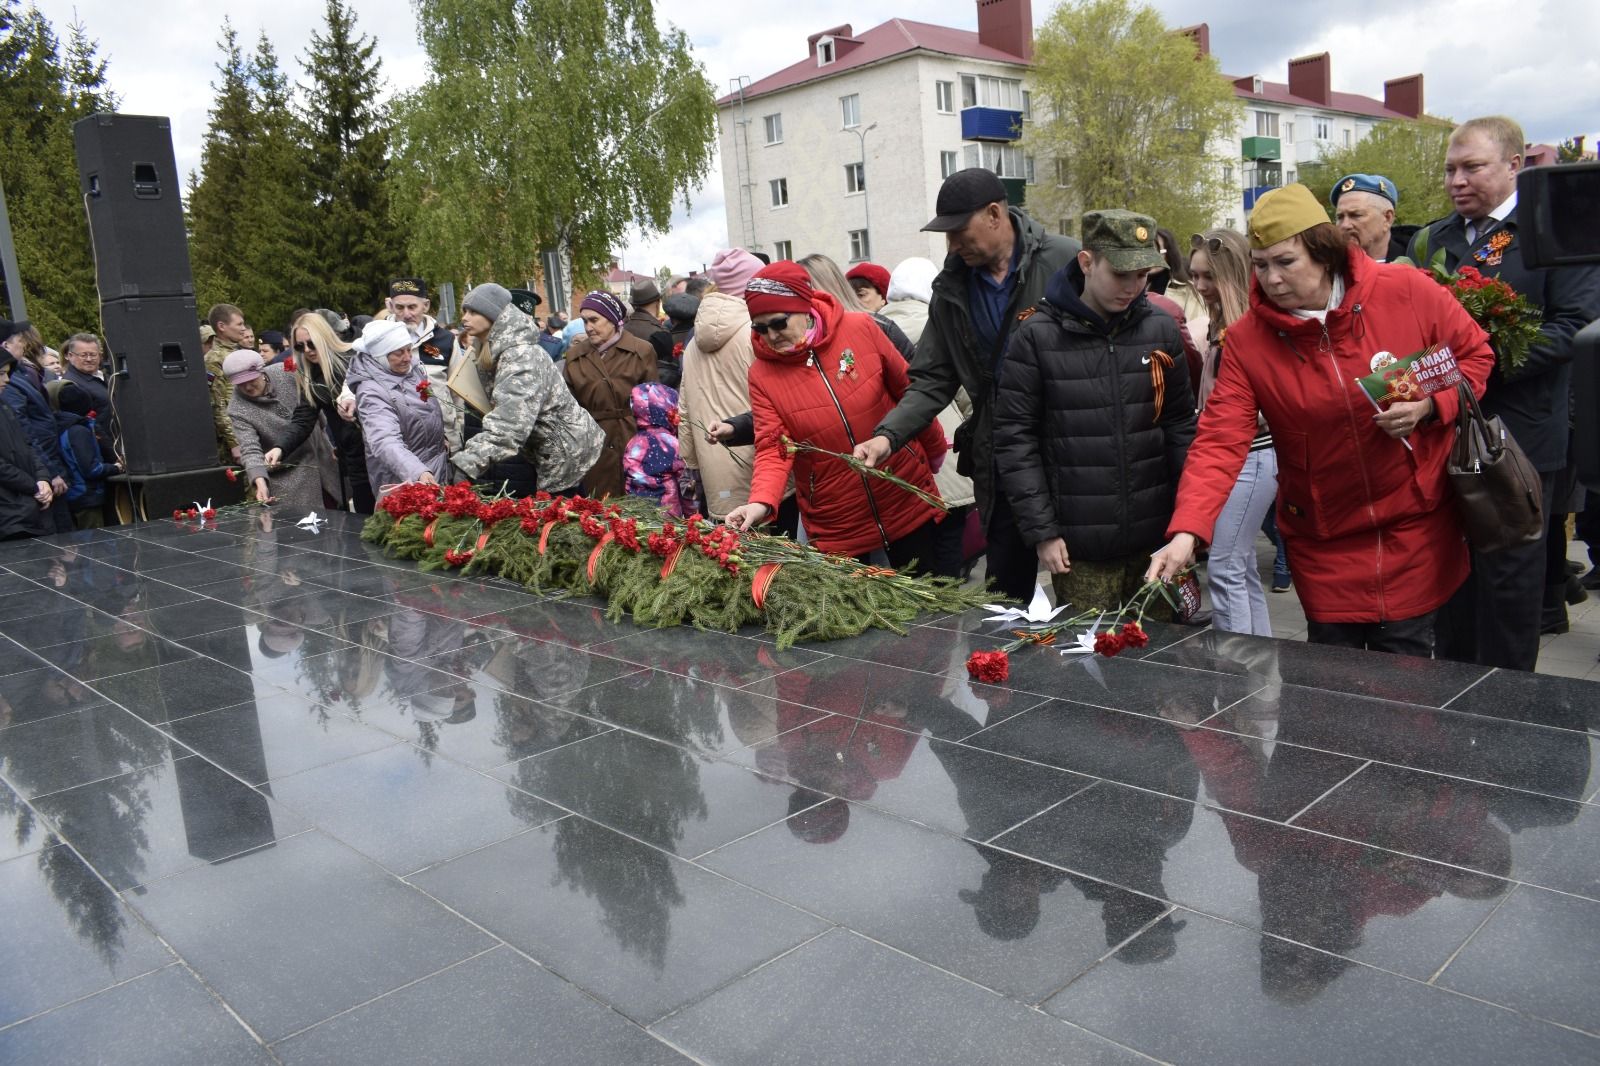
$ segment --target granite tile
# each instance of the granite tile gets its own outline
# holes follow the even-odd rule
[[[327,570],[307,580],[313,584],[354,594],[382,599],[432,584],[438,581],[433,575],[417,571],[378,566],[341,559],[346,564],[342,569]]]
[[[180,583],[208,596],[205,586],[226,582],[236,582],[256,572],[238,564],[219,559],[196,555],[191,555],[187,559],[171,561],[168,565],[157,568],[143,568],[140,572],[152,578],[169,583]]]
[[[1152,793],[1100,783],[994,841],[996,846],[1132,890],[1221,917],[1283,938],[1425,980],[1462,944],[1511,886],[1507,882],[1269,822],[1192,805]]]
[[[250,672],[261,681],[299,690],[297,680],[306,674],[311,660],[337,651],[347,651],[354,646],[344,639],[275,619],[260,617],[258,621],[248,625],[182,637],[178,642],[200,654],[213,658],[242,671]]]
[[[462,620],[485,614],[511,610],[541,601],[533,593],[504,585],[491,585],[478,582],[441,579],[436,576],[428,584],[394,593],[395,600],[408,609]]]
[[[224,546],[235,542],[237,537],[195,521],[175,522],[169,517],[143,523],[129,531],[128,540],[132,543],[151,544],[182,549],[191,552],[199,552],[208,548]]]
[[[1463,693],[1449,704],[1450,709],[1467,713],[1577,731],[1600,732],[1600,700],[1595,682],[1517,671],[1495,670],[1481,682]]]
[[[122,708],[105,703],[89,709],[73,711],[0,731],[0,774],[25,797],[35,797],[166,762],[170,757],[170,742],[165,736]]]
[[[0,1061],[19,1063],[84,1063],[104,1061],[109,1053],[120,1066],[269,1066],[274,1060],[181,965],[173,965],[35,1018],[19,1026],[0,1031]]]
[[[63,609],[46,614],[0,622],[0,633],[21,646],[36,651],[57,645],[126,631],[133,627],[122,619],[73,600],[62,599]]]
[[[424,872],[412,879],[415,884],[633,1020],[647,1024],[821,932],[822,922],[679,859],[573,815]]]
[[[48,667],[0,678],[0,730],[103,705],[107,702],[99,693],[54,667]]]
[[[243,704],[184,718],[167,726],[167,731],[178,741],[249,784],[257,785],[395,744],[397,738],[360,724],[329,707],[286,694],[264,696]]]
[[[312,831],[236,858],[154,882],[136,900],[135,907],[245,1021],[269,1043],[487,949],[493,940],[323,834]]]
[[[271,573],[241,569],[236,575],[197,585],[196,592],[212,600],[256,611],[260,611],[269,605],[306,596],[325,587],[291,574]]]
[[[1525,886],[1519,887],[1438,977],[1439,985],[1546,1020],[1600,1034],[1600,903]]]
[[[0,1027],[169,964],[174,958],[119,900],[69,848],[58,846],[0,863],[0,897],[6,901],[0,915]],[[27,1061],[0,1057],[0,1061]]]
[[[1183,925],[1174,950],[1164,950],[1156,962],[1145,957],[1107,960],[1045,1004],[1044,1010],[1164,1061],[1190,1063],[1293,1062],[1307,1066],[1341,1066],[1353,1062],[1395,1062],[1449,1066],[1467,1062],[1533,1062],[1568,1065],[1594,1061],[1594,1039],[1450,993],[1190,913],[1177,916]]]
[[[848,1066],[868,1062],[881,1066],[928,1066],[932,1064],[1013,1066],[1018,1063],[1133,1064],[1145,1059],[1074,1026],[1059,1023],[1018,1003],[984,990],[844,930],[832,930],[658,1024],[653,1030],[700,1061],[753,1066]]]
[[[214,600],[205,599],[125,616],[131,623],[171,640],[181,641],[185,638],[249,624],[259,624],[265,617],[235,605]]]
[[[35,654],[16,642],[5,638],[0,638],[0,677],[39,669],[49,664],[47,660]]]
[[[834,800],[705,856],[703,865],[941,968],[1027,1003],[1037,1003],[1095,964],[1105,952],[1165,912],[1167,904],[1013,855],[919,827],[876,812]]]
[[[412,743],[424,751],[437,752],[477,769],[487,770],[610,730],[611,726],[506,692],[486,690],[460,682],[404,699],[364,700],[350,710],[364,723]]]
[[[323,589],[319,587],[305,595],[261,606],[261,612],[271,617],[310,628],[338,634],[340,626],[365,621],[393,613],[398,609],[394,603],[350,594],[332,589]]]
[[[34,853],[59,843],[48,828],[13,788],[0,781],[0,862]]]
[[[560,817],[563,813],[543,801],[409,745],[399,744],[273,781],[271,791],[278,801],[399,876],[438,863]]]
[[[534,638],[571,647],[587,647],[617,639],[619,635],[632,632],[635,628],[626,623],[614,624],[607,621],[604,610],[596,606],[567,599],[550,598],[503,610],[494,610],[471,617],[474,623],[506,631],[521,636]]]
[[[667,851],[690,858],[789,816],[824,799],[821,795],[774,782],[742,768],[710,760],[674,746],[629,732],[615,730],[503,767],[493,775],[518,788]]]
[[[150,723],[158,725],[184,717],[242,703],[257,696],[258,688],[264,694],[275,692],[273,686],[211,659],[195,658],[106,678],[93,683],[94,688],[106,698],[120,704]]]
[[[814,791],[879,808],[909,820],[984,842],[1092,783],[1093,779],[939,738],[969,734],[978,722],[948,700],[915,702],[902,717],[870,715],[860,719],[831,714],[726,758]],[[779,725],[785,725],[785,711],[796,705],[779,704]]]
[[[1489,674],[1488,668],[1448,661],[1403,657],[1374,658],[1375,653],[1305,643],[1209,631],[1149,657],[1151,661],[1228,674],[1245,675],[1261,684],[1276,683],[1370,696],[1391,701],[1440,707]]]
[[[71,843],[114,889],[128,889],[204,863],[217,864],[305,830],[306,824],[286,808],[240,782],[201,757],[187,756],[41,797],[33,801],[40,814],[66,842]]]
[[[594,647],[594,651],[636,664],[734,687],[747,685],[793,668],[815,663],[822,657],[817,654],[794,649],[780,651],[768,644],[722,633],[706,632],[687,627],[672,627],[658,630],[639,630]]]
[[[48,614],[75,606],[74,601],[54,589],[39,587],[34,589],[0,596],[0,621],[28,618]]]
[[[108,636],[97,637],[43,649],[42,653],[55,666],[78,680],[91,683],[105,678],[195,658],[195,653],[181,645],[143,630],[130,627]]]
[[[839,656],[830,656],[800,669],[793,669],[748,685],[747,691],[853,718],[865,714],[893,718],[924,704],[944,702],[967,708],[970,715],[988,726],[1041,703],[1044,698],[1003,687],[978,684],[963,676],[958,678],[896,668]]]
[[[120,538],[83,549],[85,556],[125,571],[148,574],[183,566],[199,561],[194,552],[204,544],[189,542],[190,532],[181,539],[160,543],[142,538]]]
[[[448,1062],[458,1060],[469,1047],[473,1058],[481,1062],[558,1066],[613,1066],[624,1063],[646,1066],[686,1066],[690,1061],[553,974],[502,946],[277,1044],[273,1050],[289,1066],[385,1066],[404,1061]]]

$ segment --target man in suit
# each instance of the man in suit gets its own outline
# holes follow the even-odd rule
[[[1487,415],[1499,415],[1540,474],[1547,521],[1556,521],[1558,476],[1568,462],[1570,372],[1574,335],[1600,314],[1600,270],[1580,266],[1533,271],[1524,264],[1518,229],[1516,184],[1525,143],[1520,125],[1507,117],[1495,116],[1471,119],[1452,132],[1447,152],[1445,183],[1456,212],[1424,229],[1412,242],[1413,258],[1420,260],[1418,243],[1425,238],[1429,257],[1443,249],[1447,268],[1475,267],[1486,276],[1499,278],[1543,311],[1542,340],[1529,351],[1525,365],[1511,374],[1498,366],[1491,375],[1482,402]],[[1532,671],[1537,660],[1547,565],[1547,543],[1542,540],[1491,554],[1473,552],[1473,572],[1454,598],[1440,612],[1437,622],[1437,653],[1441,658]]]

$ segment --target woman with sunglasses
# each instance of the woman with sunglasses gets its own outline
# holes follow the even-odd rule
[[[1154,554],[1147,579],[1169,579],[1191,561],[1197,544],[1211,540],[1260,431],[1259,415],[1270,423],[1279,468],[1277,521],[1288,548],[1311,642],[1431,658],[1434,644],[1434,614],[1466,579],[1469,557],[1458,514],[1450,502],[1446,466],[1459,400],[1454,388],[1415,400],[1394,400],[1378,412],[1358,381],[1403,358],[1436,347],[1449,349],[1464,381],[1480,394],[1494,363],[1487,337],[1450,294],[1422,272],[1405,266],[1377,264],[1330,223],[1321,202],[1304,185],[1292,184],[1262,195],[1248,221],[1253,281],[1249,310],[1228,326],[1220,361],[1180,483],[1166,547]]]
[[[326,318],[316,311],[302,316],[294,323],[292,349],[296,386],[302,398],[317,408],[333,442],[345,497],[342,503],[353,506],[355,513],[372,514],[376,502],[365,464],[365,444],[360,424],[345,412],[353,411],[354,399],[345,383],[353,347],[339,338]]]
[[[1265,420],[1260,419],[1243,466],[1215,526],[1207,566],[1208,588],[1212,602],[1214,627],[1221,631],[1271,637],[1271,624],[1256,554],[1256,535],[1274,501],[1277,489],[1277,461]],[[1196,407],[1202,411],[1216,383],[1226,328],[1247,313],[1249,301],[1250,260],[1248,243],[1242,235],[1230,229],[1214,229],[1192,236],[1187,276],[1208,311],[1208,335],[1199,378]]]
[[[643,382],[659,380],[656,348],[648,341],[621,328],[630,311],[621,299],[606,290],[589,291],[579,307],[585,333],[572,344],[564,358],[563,372],[572,394],[605,432],[605,444],[598,460],[581,481],[584,492],[592,498],[625,495],[622,455],[637,428],[630,403],[633,387]]]
[[[736,530],[764,523],[776,510],[792,471],[802,522],[811,542],[823,552],[853,556],[902,569],[915,558],[929,569],[935,558],[935,524],[945,513],[898,486],[860,474],[839,459],[807,451],[790,455],[784,439],[847,455],[895,405],[909,386],[908,365],[868,314],[844,312],[832,294],[814,290],[806,270],[795,262],[781,261],[762,268],[746,285],[744,297],[751,315],[756,360],[748,373],[756,440],[756,459],[748,503],[730,512],[725,521]],[[937,493],[931,470],[941,464],[949,447],[937,422],[892,456],[885,469],[933,496]]]

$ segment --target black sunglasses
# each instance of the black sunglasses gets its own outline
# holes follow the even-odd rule
[[[1192,251],[1207,250],[1211,255],[1220,251],[1223,241],[1218,237],[1206,237],[1201,234],[1193,234],[1190,239],[1190,246]]]
[[[791,315],[782,315],[763,324],[752,322],[751,327],[753,331],[759,334],[772,333],[780,333],[788,327]]]
[[[293,346],[293,350],[299,354],[303,354],[307,351],[317,351],[316,346],[314,342],[310,341],[304,342],[296,342]]]

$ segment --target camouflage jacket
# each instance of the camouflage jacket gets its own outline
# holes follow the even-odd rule
[[[513,306],[500,313],[486,338],[493,361],[493,381],[486,387],[494,408],[482,418],[482,430],[451,458],[454,465],[469,477],[477,477],[491,464],[520,453],[535,465],[540,488],[556,491],[575,486],[597,461],[604,442],[604,433],[591,415],[578,405],[548,354],[537,342],[538,331],[532,319]]]
[[[227,408],[233,396],[233,389],[222,372],[222,361],[237,347],[218,338],[204,357],[216,436],[219,444],[219,455],[225,464],[233,463],[232,450],[237,444]]]

